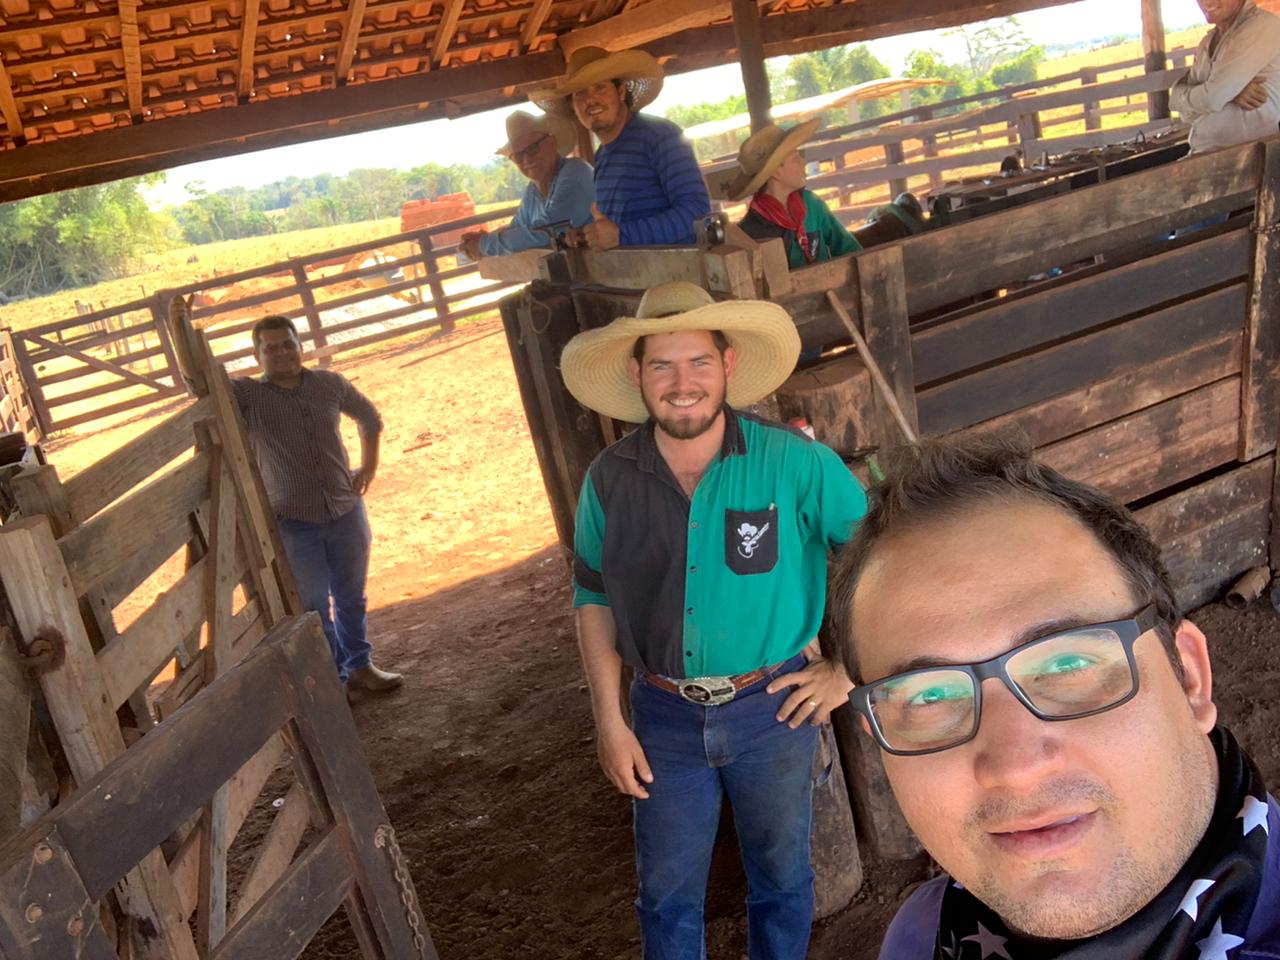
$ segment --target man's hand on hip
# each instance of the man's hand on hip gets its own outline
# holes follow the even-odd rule
[[[847,701],[853,685],[843,667],[826,659],[817,659],[799,671],[778,677],[772,681],[766,689],[771,695],[788,687],[796,688],[785,700],[777,716],[777,721],[787,723],[793,730],[806,721],[816,726],[828,721],[832,711]]]
[[[1256,77],[1242,89],[1231,101],[1246,111],[1256,110],[1265,105],[1268,99],[1268,92],[1262,77]]]
[[[367,468],[361,468],[353,471],[351,481],[353,490],[357,496],[363,497],[374,479],[375,471]]]
[[[618,720],[597,728],[597,752],[602,769],[609,780],[623,794],[640,799],[648,799],[649,795],[642,784],[650,784],[654,779],[643,750],[633,731],[619,715]]]

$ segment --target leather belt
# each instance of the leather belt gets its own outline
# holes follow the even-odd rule
[[[642,675],[651,684],[667,692],[675,694],[689,702],[704,706],[717,705],[731,701],[743,689],[763,679],[772,671],[786,663],[782,661],[747,673],[733,676],[699,677],[686,678],[678,680],[646,672]]]

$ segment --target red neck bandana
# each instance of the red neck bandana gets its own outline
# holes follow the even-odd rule
[[[797,242],[807,264],[815,261],[810,239],[804,228],[805,208],[802,190],[793,191],[788,197],[786,206],[762,189],[753,196],[749,208],[769,222],[795,234]]]

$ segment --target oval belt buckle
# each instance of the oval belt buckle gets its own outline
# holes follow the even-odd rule
[[[681,697],[689,702],[704,706],[718,705],[731,701],[738,692],[728,677],[701,677],[678,681],[678,690]]]

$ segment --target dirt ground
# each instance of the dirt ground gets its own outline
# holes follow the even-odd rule
[[[589,705],[572,634],[567,567],[557,545],[500,325],[490,320],[445,337],[353,356],[336,365],[380,406],[386,421],[381,468],[367,502],[375,534],[370,585],[370,631],[379,664],[406,673],[404,688],[388,697],[361,701],[353,708],[373,774],[416,881],[418,896],[441,958],[613,959],[639,956],[628,803],[610,789],[595,764]],[[1260,764],[1269,783],[1280,784],[1280,697],[1280,621],[1264,601],[1241,613],[1212,605],[1195,616],[1210,638],[1217,668],[1216,691],[1222,714]],[[810,956],[816,960],[868,960],[875,957],[881,932],[897,905],[929,869],[927,863],[879,863],[865,856],[867,881],[852,906],[816,929]],[[716,960],[744,957],[743,882],[733,851],[723,844],[714,868],[708,906],[710,955]],[[49,445],[50,458],[66,476],[156,421],[163,409],[89,436],[63,438]],[[311,960],[359,956],[345,918],[337,916],[303,954]],[[246,827],[250,836],[266,823],[265,811]]]

